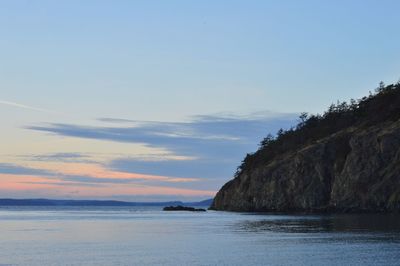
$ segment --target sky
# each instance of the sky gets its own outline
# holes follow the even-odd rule
[[[244,156],[256,150],[260,141],[269,133],[295,125],[299,112],[321,113],[333,102],[363,97],[383,80],[387,84],[397,82],[400,77],[400,42],[398,13],[400,2],[387,0],[322,1],[318,0],[248,1],[155,1],[35,1],[3,0],[0,6],[0,198],[110,199],[136,201],[199,200],[213,197],[220,187],[231,178]]]

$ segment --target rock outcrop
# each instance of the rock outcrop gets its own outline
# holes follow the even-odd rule
[[[168,206],[163,208],[163,211],[183,211],[200,212],[205,212],[206,210],[202,208],[200,208],[188,207],[179,205],[177,206]]]
[[[243,169],[235,178],[224,185],[214,199],[211,209],[234,211],[269,211],[288,212],[292,211],[321,212],[396,212],[400,210],[400,121],[391,114],[389,119],[383,117],[381,123],[364,123],[368,117],[367,113],[362,123],[347,126],[332,134],[297,147],[277,155],[272,158]],[[400,94],[400,87],[395,93]]]

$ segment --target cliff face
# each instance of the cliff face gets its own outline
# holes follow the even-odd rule
[[[217,194],[211,208],[218,210],[241,211],[323,211],[356,212],[362,211],[389,212],[400,210],[400,120],[386,121],[378,124],[360,127],[349,127],[296,149],[277,155],[272,159],[241,171],[236,178],[225,184]]]

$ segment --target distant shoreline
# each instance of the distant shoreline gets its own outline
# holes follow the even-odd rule
[[[51,199],[18,199],[4,198],[0,200],[0,207],[3,206],[166,206],[171,205],[194,206],[210,206],[212,202],[212,199],[207,199],[202,201],[196,202],[169,201],[163,202],[133,202],[110,200],[73,200]]]

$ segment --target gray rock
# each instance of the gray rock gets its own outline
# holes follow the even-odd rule
[[[244,171],[234,179],[225,184],[217,194],[210,209],[236,211],[296,211],[315,212],[324,211],[347,212],[391,212],[400,210],[400,121],[395,122],[388,122],[368,127],[348,128],[303,147],[280,155],[262,165]]]

